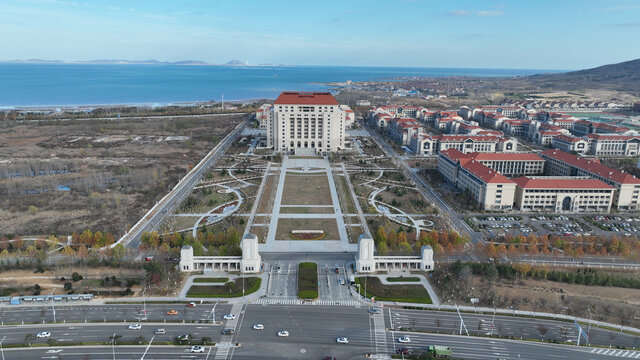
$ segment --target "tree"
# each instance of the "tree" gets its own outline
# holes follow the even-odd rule
[[[26,334],[24,338],[24,342],[28,344],[28,346],[31,346],[33,341],[34,341],[36,337],[33,334],[29,333],[27,334]]]
[[[539,323],[537,327],[537,329],[541,337],[541,340],[544,340],[544,338],[548,332],[549,330],[549,328],[545,325],[543,323]]]

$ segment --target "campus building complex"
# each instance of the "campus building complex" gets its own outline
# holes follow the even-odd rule
[[[347,125],[347,111],[339,106],[335,98],[328,92],[282,92],[276,100],[272,109],[273,114],[266,126],[267,132],[267,146],[272,147],[277,151],[281,151],[289,153],[320,153],[334,151],[345,147],[345,129]]]

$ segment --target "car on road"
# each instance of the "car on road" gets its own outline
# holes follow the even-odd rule
[[[166,334],[166,330],[163,328],[159,328],[154,331],[155,336],[156,335],[164,335]]]
[[[377,308],[371,308],[369,311],[369,313],[374,314],[380,314],[382,312],[381,309]]]
[[[205,349],[204,348],[204,347],[196,345],[193,345],[190,350],[191,353],[203,353]]]
[[[228,328],[225,329],[220,332],[224,335],[233,335],[235,333],[234,329]]]
[[[128,329],[131,330],[140,330],[141,328],[141,324],[139,324],[135,323],[137,324],[132,324],[128,326]]]
[[[403,336],[398,338],[398,342],[403,343],[410,343],[411,341],[409,337],[407,336]]]
[[[191,302],[186,305],[188,307],[196,307],[196,303],[195,302]]]
[[[37,334],[37,338],[49,338],[51,335],[52,334],[48,331],[43,331],[45,332],[41,332]]]
[[[167,311],[167,313],[165,314],[170,315],[177,315],[178,313],[178,311],[174,309]]]
[[[155,257],[151,256],[146,256],[145,259],[145,261],[153,261],[153,258]]]
[[[227,314],[223,316],[224,320],[232,320],[236,319],[236,318],[235,314]]]
[[[410,353],[409,349],[405,348],[399,348],[401,349],[397,349],[396,352],[397,354],[406,355],[410,354]]]
[[[337,360],[335,357],[331,356],[326,356],[328,357],[324,357],[323,360]]]
[[[342,344],[347,344],[349,343],[348,338],[344,337],[340,337],[336,339],[336,342]]]
[[[264,325],[262,324],[255,324],[254,326],[253,324],[253,329],[256,330],[262,330],[264,329]]]
[[[283,331],[279,331],[277,335],[279,336],[277,337],[287,337],[289,336],[289,332],[285,330],[281,330]]]
[[[339,285],[345,285],[345,280],[344,278],[340,278],[338,281]]]
[[[176,337],[177,340],[181,342],[186,341],[190,341],[191,339],[191,335],[189,334],[184,334]]]
[[[336,267],[335,269],[335,273],[338,274],[339,274],[339,268]]]

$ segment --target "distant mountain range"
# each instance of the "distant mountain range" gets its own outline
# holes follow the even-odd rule
[[[614,64],[605,65],[594,68],[564,73],[532,75],[527,78],[533,82],[533,85],[543,88],[566,89],[566,90],[581,89],[604,89],[626,91],[640,92],[640,59],[636,59],[628,61]]]
[[[223,64],[214,64],[201,61],[191,60],[173,61],[175,62],[160,61],[155,59],[141,60],[108,59],[100,59],[85,61],[46,60],[44,59],[29,59],[27,60],[14,60],[0,61],[0,62],[11,63],[32,63],[55,64],[136,64],[159,65],[195,65],[224,66],[288,66],[286,65],[278,65],[268,64],[250,65],[235,59]]]

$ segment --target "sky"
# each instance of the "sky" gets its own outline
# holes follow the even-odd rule
[[[236,59],[254,64],[385,66],[549,69],[566,70],[587,68],[640,58],[640,0],[362,0],[282,1],[266,0],[0,0],[0,60],[31,59],[69,60],[124,59],[132,60],[155,59],[166,61],[191,60],[221,63]]]

